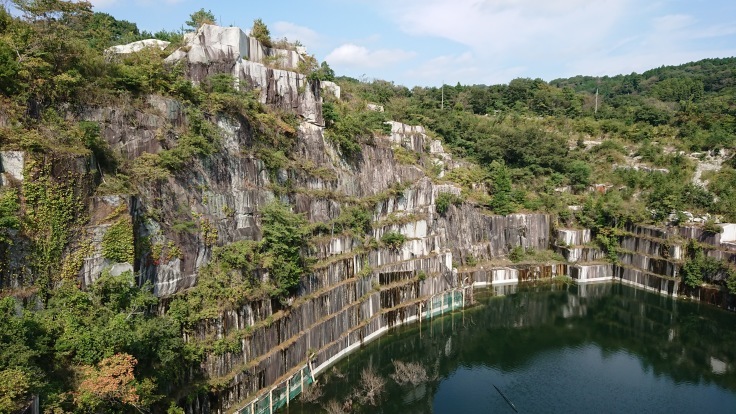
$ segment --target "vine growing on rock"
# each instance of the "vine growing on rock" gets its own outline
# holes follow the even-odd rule
[[[102,240],[102,253],[103,257],[115,263],[133,263],[135,251],[133,228],[132,222],[129,216],[122,216],[110,226],[105,233]]]
[[[40,165],[35,161],[28,159],[25,169],[25,179],[23,183],[23,195],[25,199],[25,216],[23,222],[23,231],[32,239],[34,255],[30,265],[36,275],[36,284],[39,288],[43,298],[47,293],[53,276],[58,273],[65,249],[75,231],[86,219],[79,189],[84,187],[81,174],[70,171],[63,177],[51,178],[50,163],[46,162]]]
[[[10,236],[10,232],[20,228],[20,206],[18,196],[18,191],[14,188],[2,188],[0,191],[0,244],[6,246],[12,243],[14,239]]]

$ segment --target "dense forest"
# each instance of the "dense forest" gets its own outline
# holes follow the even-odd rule
[[[723,215],[724,219],[734,221],[734,160],[732,151],[736,146],[736,108],[733,98],[736,88],[735,58],[705,60],[674,67],[664,67],[643,73],[600,78],[578,77],[547,82],[540,79],[514,79],[507,85],[464,85],[410,89],[384,81],[362,82],[348,78],[340,78],[346,90],[362,99],[383,104],[388,118],[428,127],[458,154],[485,166],[472,180],[486,179],[492,189],[495,176],[510,177],[514,188],[507,204],[499,209],[498,202],[488,201],[490,209],[500,213],[523,210],[559,212],[568,205],[593,201],[617,204],[608,211],[642,222],[659,221],[678,211],[708,212]],[[689,155],[701,156],[725,154],[728,159],[725,166],[710,176],[706,187],[693,184],[694,161]],[[574,196],[595,183],[610,184],[621,191],[608,192],[603,200],[594,200],[586,194],[582,198]],[[648,167],[668,169],[669,174],[650,174],[645,171],[627,168],[611,169],[611,165],[625,166],[629,155]],[[574,193],[566,200],[555,197],[555,188],[570,185]]]
[[[310,263],[299,255],[309,239],[332,230],[362,232],[370,226],[370,215],[356,207],[332,223],[310,223],[277,203],[264,211],[264,239],[218,247],[196,288],[167,302],[168,313],[159,312],[160,301],[146,284],[135,283],[132,273],[122,277],[104,276],[86,291],[73,278],[81,260],[66,250],[75,236],[71,229],[87,220],[81,200],[89,194],[134,194],[151,181],[180,172],[192,158],[210,156],[220,144],[213,114],[234,114],[248,120],[259,139],[255,152],[273,171],[297,159],[290,151],[297,139],[295,115],[261,105],[250,91],[237,91],[226,77],[214,77],[195,87],[178,68],[165,65],[163,59],[182,44],[183,33],[166,31],[141,33],[135,24],[93,11],[89,2],[15,0],[0,8],[0,149],[32,153],[34,160],[57,160],[79,155],[93,155],[98,167],[90,183],[78,177],[54,175],[43,162],[27,165],[24,184],[0,187],[0,265],[6,264],[6,248],[21,233],[31,241],[33,254],[27,265],[37,277],[31,282],[0,293],[0,412],[14,412],[30,395],[41,394],[45,412],[180,412],[174,401],[217,383],[183,381],[208,352],[224,352],[239,345],[231,340],[202,343],[182,339],[193,322],[206,317],[211,310],[257,295],[246,275],[258,268],[269,268],[274,283],[258,287],[258,293],[284,299],[294,288]],[[438,211],[451,203],[468,202],[496,214],[539,211],[554,214],[564,224],[606,229],[628,221],[643,223],[679,223],[693,216],[707,216],[706,225],[736,219],[736,57],[707,60],[612,77],[577,77],[546,82],[540,79],[515,79],[503,85],[464,85],[408,88],[382,80],[364,81],[335,75],[327,64],[310,61],[299,70],[313,80],[333,80],[342,87],[342,100],[325,96],[326,135],[348,161],[360,158],[361,149],[385,132],[387,119],[423,126],[468,165],[441,176],[434,166],[408,153],[396,153],[402,162],[418,165],[437,181],[462,184],[463,195],[438,201]],[[79,117],[85,107],[119,104],[135,107],[153,93],[183,102],[189,122],[176,146],[132,160],[119,158],[100,135],[98,126]],[[149,49],[114,60],[104,54],[107,47],[152,37],[173,42],[166,50]],[[130,243],[110,238],[105,253],[124,262],[135,255]],[[692,278],[719,265],[708,262],[694,248]],[[191,31],[215,18],[200,10],[186,23]],[[257,18],[253,31],[271,44],[267,27]],[[699,160],[719,163],[694,180]],[[174,254],[175,246],[162,246],[158,254]],[[367,103],[382,105],[383,111],[366,110]],[[119,221],[123,238],[129,222]]]

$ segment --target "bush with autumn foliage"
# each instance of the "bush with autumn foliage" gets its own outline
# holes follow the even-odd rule
[[[134,369],[138,361],[132,356],[126,353],[118,353],[104,359],[98,363],[96,367],[88,366],[83,366],[81,370],[83,379],[75,396],[75,402],[81,406],[92,411],[99,411],[102,407],[106,406],[110,409],[128,405],[138,407],[141,399],[137,389],[140,385],[134,375]]]

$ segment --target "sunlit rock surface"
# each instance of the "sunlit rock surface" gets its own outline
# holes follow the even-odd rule
[[[165,50],[169,46],[170,42],[156,39],[145,39],[143,40],[137,41],[123,45],[119,45],[113,46],[105,50],[105,53],[111,55],[123,55],[138,52],[147,48],[156,48],[160,50]]]

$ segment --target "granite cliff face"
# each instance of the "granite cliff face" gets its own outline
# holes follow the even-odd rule
[[[373,239],[379,239],[388,231],[399,231],[409,239],[398,251],[376,252],[371,268],[436,255],[453,255],[461,261],[468,255],[481,259],[502,256],[517,244],[543,250],[548,244],[549,218],[543,215],[488,216],[470,205],[454,207],[444,216],[436,212],[435,201],[438,194],[445,192],[460,195],[460,188],[448,183],[434,183],[420,166],[396,162],[392,146],[424,155],[442,167],[442,172],[458,166],[439,141],[429,139],[421,127],[391,122],[391,134],[376,138],[375,145],[363,147],[359,161],[346,162],[337,149],[325,139],[322,123],[319,81],[307,82],[304,75],[284,69],[274,69],[257,62],[267,56],[287,56],[285,67],[294,69],[299,60],[297,52],[266,48],[239,29],[205,25],[196,33],[188,36],[188,43],[167,58],[168,63],[184,65],[189,78],[195,83],[215,74],[230,74],[240,81],[240,87],[259,90],[261,103],[293,111],[301,117],[295,151],[306,166],[320,166],[319,174],[302,167],[283,169],[272,175],[254,153],[255,133],[245,120],[222,116],[216,119],[222,138],[221,147],[214,155],[196,162],[184,171],[161,182],[153,182],[134,197],[91,199],[91,210],[99,210],[101,205],[124,204],[136,226],[136,236],[157,244],[176,243],[182,254],[162,260],[140,255],[133,264],[140,279],[153,281],[156,295],[165,297],[184,290],[196,283],[197,270],[207,263],[213,246],[260,238],[260,207],[279,197],[312,222],[326,222],[338,217],[344,204],[339,200],[377,198],[373,211]],[[150,96],[146,110],[126,113],[116,108],[90,108],[83,115],[86,120],[99,122],[103,136],[115,151],[132,160],[146,153],[156,153],[173,144],[176,128],[188,122],[181,104],[169,98]],[[184,205],[188,216],[213,225],[218,239],[213,243],[206,243],[201,234],[181,234],[170,229]],[[364,240],[341,235],[315,245],[314,249],[318,260],[345,254],[362,246]],[[108,263],[98,255],[86,259],[82,273],[86,284],[92,283]],[[288,183],[296,189],[292,194],[278,197],[271,188]],[[400,224],[380,226],[389,216]],[[447,259],[444,271],[452,271],[452,259]],[[101,224],[92,233],[104,231],[105,225]]]
[[[256,89],[261,103],[297,114],[300,120],[294,152],[301,163],[273,172],[255,155],[256,135],[247,120],[221,115],[216,120],[222,139],[219,151],[188,166],[185,170],[161,182],[153,182],[134,197],[92,199],[92,210],[123,205],[130,215],[136,237],[156,246],[177,245],[179,254],[154,256],[151,251],[141,251],[131,264],[108,263],[96,248],[86,259],[80,277],[88,285],[107,267],[118,273],[132,266],[141,281],[151,280],[156,295],[166,298],[196,284],[198,271],[210,261],[212,248],[241,240],[258,240],[261,236],[261,208],[277,198],[313,222],[328,222],[338,217],[350,201],[370,200],[373,227],[368,237],[337,233],[316,239],[310,253],[317,260],[312,273],[302,280],[294,306],[281,310],[269,300],[260,300],[208,320],[194,330],[196,337],[222,339],[252,330],[241,342],[241,352],[210,355],[202,368],[209,378],[228,378],[222,391],[195,399],[187,409],[196,412],[225,410],[307,362],[308,353],[313,352],[312,363],[318,367],[364,339],[417,315],[427,300],[464,284],[454,269],[468,259],[481,260],[506,255],[515,245],[544,250],[549,244],[550,218],[543,214],[490,216],[470,204],[452,206],[443,214],[438,214],[435,203],[440,193],[461,194],[460,186],[430,178],[422,164],[404,164],[396,160],[395,149],[400,148],[441,167],[439,176],[461,164],[444,151],[440,142],[429,138],[422,127],[392,122],[389,135],[375,137],[373,145],[363,145],[359,158],[346,160],[335,146],[325,138],[321,107],[321,90],[326,87],[335,97],[341,93],[335,84],[321,85],[294,71],[300,58],[298,52],[265,48],[238,29],[205,25],[166,61],[184,66],[186,75],[196,84],[215,74],[231,74],[241,88]],[[114,108],[93,108],[84,113],[87,120],[98,122],[109,145],[131,160],[146,153],[155,153],[173,144],[176,128],[189,122],[180,103],[170,99],[151,95],[146,110],[125,114]],[[214,227],[217,241],[208,240],[203,232],[177,232],[172,227],[184,217]],[[397,248],[366,244],[390,232],[400,232],[407,240]],[[89,227],[96,245],[109,224],[93,221]],[[271,68],[262,63],[267,56],[282,56],[282,69]],[[295,190],[284,194],[273,190],[287,184]]]
[[[324,122],[321,113],[319,82],[309,82],[304,74],[295,72],[303,60],[305,51],[276,49],[263,46],[257,39],[247,36],[241,29],[233,27],[226,28],[205,24],[195,33],[188,34],[185,39],[186,45],[176,51],[165,60],[168,64],[180,63],[184,65],[187,76],[196,85],[211,76],[221,74],[231,74],[241,88],[258,90],[261,102],[296,113],[308,122],[323,126]],[[266,59],[271,59],[271,66],[264,65]]]

